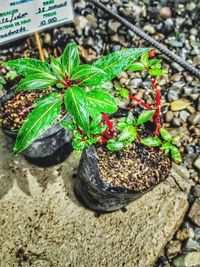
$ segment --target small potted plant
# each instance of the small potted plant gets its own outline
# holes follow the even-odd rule
[[[75,193],[84,205],[96,211],[103,212],[110,212],[122,208],[131,201],[137,198],[153,188],[161,182],[166,180],[170,172],[172,159],[179,163],[182,159],[178,148],[176,147],[177,137],[172,137],[161,125],[161,108],[160,89],[155,77],[167,73],[161,67],[161,61],[155,58],[151,58],[152,52],[143,55],[140,61],[128,66],[128,68],[134,71],[139,70],[146,70],[152,77],[152,87],[154,91],[155,99],[154,107],[149,105],[143,101],[125,92],[123,87],[123,95],[138,102],[146,109],[137,115],[131,108],[127,114],[120,115],[119,113],[109,117],[100,111],[96,105],[92,106],[92,113],[90,113],[90,106],[87,107],[90,114],[96,115],[91,117],[87,133],[73,118],[69,120],[63,120],[62,126],[73,131],[73,148],[77,150],[78,154],[82,154],[75,184]],[[90,97],[96,91],[89,91]]]
[[[64,52],[58,60],[52,56],[50,64],[39,60],[27,58],[23,58],[6,62],[5,66],[11,68],[25,77],[17,86],[15,95],[7,95],[1,101],[1,127],[6,133],[17,138],[14,147],[14,152],[19,153],[23,151],[24,155],[30,160],[34,162],[41,162],[42,157],[46,160],[46,155],[48,155],[48,161],[51,162],[50,158],[65,141],[69,142],[71,138],[71,130],[64,131],[61,126],[64,118],[72,117],[75,121],[82,132],[88,136],[91,125],[90,120],[96,116],[96,112],[114,113],[117,108],[114,98],[104,90],[100,88],[104,83],[113,79],[121,72],[127,69],[132,63],[149,50],[149,48],[133,48],[121,50],[99,59],[91,65],[86,64],[80,65],[80,61],[78,49],[75,43],[71,43],[65,48]]]

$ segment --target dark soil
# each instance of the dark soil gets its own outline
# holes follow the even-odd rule
[[[9,130],[18,130],[22,125],[27,117],[31,112],[34,108],[35,106],[34,104],[35,100],[40,98],[45,94],[51,91],[51,89],[47,89],[49,90],[41,91],[37,91],[20,93],[15,96],[9,100],[5,102],[0,110],[0,116],[2,120],[0,126],[1,128]]]
[[[137,143],[133,143],[130,146],[119,152],[112,152],[101,146],[97,148],[97,152],[99,160],[99,164],[100,176],[104,181],[114,186],[122,187],[128,189],[136,191],[146,191],[152,186],[156,185],[161,182],[165,180],[168,176],[171,168],[171,162],[170,158],[161,151],[154,149],[154,151],[149,151],[147,147]]]

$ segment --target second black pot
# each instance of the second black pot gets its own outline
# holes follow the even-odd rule
[[[62,119],[66,119],[69,118],[69,115],[65,115],[61,120],[53,125],[48,129],[35,141],[26,149],[21,153],[25,159],[32,163],[42,167],[47,167],[55,165],[65,160],[71,153],[73,149],[71,143],[72,136],[72,132],[67,130],[63,129],[60,123]],[[9,137],[11,137],[15,142],[17,135],[18,131],[14,130],[16,131],[6,129],[2,129],[3,133]],[[0,101],[0,105],[1,105],[13,97],[14,95],[13,91],[11,91],[3,97],[2,97]]]

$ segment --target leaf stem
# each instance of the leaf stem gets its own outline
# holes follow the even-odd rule
[[[108,116],[105,114],[102,115],[102,116],[104,120],[105,121],[107,126],[108,126],[109,131],[113,132],[113,124],[110,120]]]
[[[129,99],[131,99],[139,103],[145,108],[149,110],[152,110],[152,107],[151,106],[140,99],[132,95],[129,95]]]
[[[155,77],[153,77],[152,80],[152,86],[154,91],[155,101],[156,110],[153,117],[153,120],[156,126],[155,132],[155,136],[158,137],[159,137],[160,133],[161,123],[161,99],[160,88]]]

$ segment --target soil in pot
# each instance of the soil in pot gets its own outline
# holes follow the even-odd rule
[[[140,192],[147,191],[149,188],[158,184],[166,179],[169,173],[171,166],[171,161],[162,151],[156,150],[151,151],[146,148],[142,145],[137,143],[132,143],[130,146],[119,152],[112,152],[105,148],[101,146],[96,148],[98,159],[99,172],[101,179],[112,186],[119,187],[131,190],[136,192]]]
[[[56,123],[51,127],[39,138],[26,149],[22,153],[25,158],[32,163],[42,167],[46,167],[54,165],[59,163],[65,160],[69,156],[72,151],[71,140],[71,132],[66,130],[62,128],[59,121],[63,118],[68,116],[66,115],[63,117],[64,111],[63,107],[63,114],[61,114]],[[0,115],[2,119],[1,123],[1,127],[4,133],[15,140],[19,129],[22,125],[27,117],[34,107],[34,100],[41,98],[45,94],[51,91],[51,89],[43,91],[23,92],[16,95],[12,92],[8,94],[1,99],[1,104]]]

